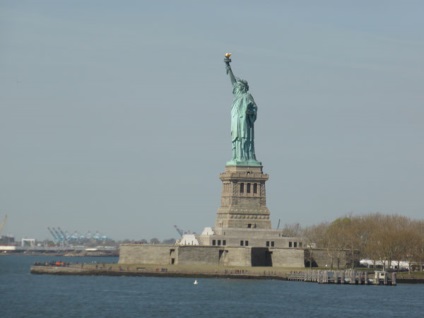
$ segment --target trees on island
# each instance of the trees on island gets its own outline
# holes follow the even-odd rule
[[[313,259],[313,247],[325,249],[328,254],[328,256],[335,261],[330,265],[338,268],[341,257],[347,257],[347,263],[354,267],[354,260],[360,258],[373,260],[374,262],[381,261],[384,265],[389,264],[393,261],[407,261],[422,266],[424,261],[424,221],[420,220],[412,220],[404,216],[396,215],[387,215],[377,213],[361,216],[348,216],[339,218],[330,223],[323,223],[300,229],[295,226],[296,230],[302,233],[305,247],[311,247],[309,257]],[[293,226],[285,226],[289,229],[293,229]]]

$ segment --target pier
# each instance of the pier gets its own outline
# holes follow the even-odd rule
[[[373,274],[365,271],[345,270],[308,270],[310,271],[289,272],[287,279],[292,281],[315,282],[321,284],[339,284],[362,285],[386,285],[395,286],[397,285],[395,272],[390,273],[385,271],[375,271]]]

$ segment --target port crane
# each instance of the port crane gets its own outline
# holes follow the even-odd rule
[[[176,225],[174,225],[174,227],[181,237],[185,234],[185,231],[181,229]]]
[[[85,235],[75,231],[72,233],[62,230],[61,227],[46,227],[53,238],[55,243],[64,244],[83,244],[84,241],[91,240],[101,241],[111,240],[107,236],[102,234],[98,230],[94,233],[88,231]]]
[[[59,242],[63,242],[64,240],[64,239],[61,235],[59,231],[55,228],[53,227],[52,229],[56,235],[56,236],[59,240]]]
[[[67,243],[68,239],[68,238],[64,232],[58,227],[57,229],[54,227],[50,228],[49,226],[48,229],[53,238],[56,243]]]
[[[49,227],[48,228],[48,229],[50,233],[54,239],[54,241],[59,242],[60,240],[61,239],[57,237],[53,230]]]
[[[68,240],[68,236],[64,233],[60,227],[58,227],[58,231],[63,239],[63,241],[67,241]]]
[[[181,237],[183,237],[184,234],[190,234],[193,232],[189,231],[186,231],[180,228],[176,225],[174,225],[174,227]],[[194,231],[193,234],[196,234]]]

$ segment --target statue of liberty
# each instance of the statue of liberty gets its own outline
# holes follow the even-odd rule
[[[262,164],[256,160],[254,144],[254,122],[256,121],[258,108],[252,96],[249,92],[249,86],[247,81],[235,77],[230,66],[231,58],[230,60],[231,53],[226,53],[224,61],[226,65],[226,70],[229,75],[233,88],[233,94],[234,96],[231,111],[231,129],[232,151],[232,160],[226,164],[231,165],[252,165],[257,166]]]

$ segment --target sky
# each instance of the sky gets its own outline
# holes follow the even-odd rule
[[[220,203],[221,183],[219,177],[231,156],[230,113],[232,90],[223,59],[226,52],[232,52],[232,68],[236,76],[247,80],[259,109],[255,129],[255,145],[257,158],[270,178],[266,184],[267,200],[273,226],[298,223],[305,226],[332,221],[338,217],[373,213],[398,214],[422,220],[424,209],[424,58],[424,1],[240,1],[127,1],[62,1],[50,0],[28,1],[0,0],[0,221],[7,213],[8,221],[2,234],[41,239],[51,238],[47,227],[58,227],[67,232],[98,232],[114,239],[179,238],[173,225],[199,234],[205,226],[213,226]]]

